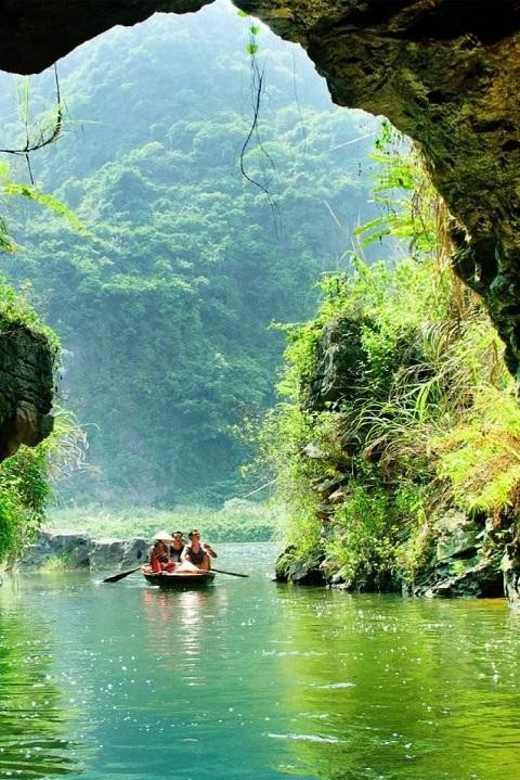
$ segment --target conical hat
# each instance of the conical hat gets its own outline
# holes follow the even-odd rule
[[[173,541],[173,537],[167,531],[163,530],[162,530],[154,534],[153,538],[158,541],[171,542]]]

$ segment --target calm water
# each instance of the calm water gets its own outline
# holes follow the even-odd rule
[[[102,585],[93,577],[74,575],[25,577],[5,582],[0,589],[0,777],[51,778],[79,773],[86,780],[147,780],[153,777],[202,780],[275,780],[289,776],[298,780],[520,780],[520,615],[511,614],[503,601],[427,602],[277,586],[269,580],[274,548],[267,545],[235,546],[220,546],[220,567],[251,572],[250,580],[219,576],[216,587],[205,592],[157,592],[135,575],[115,585]]]

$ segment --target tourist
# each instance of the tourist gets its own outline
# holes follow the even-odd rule
[[[182,562],[186,562],[190,563],[201,571],[205,572],[211,570],[210,556],[216,559],[217,555],[209,543],[201,544],[199,531],[195,529],[189,533],[190,543],[185,547],[181,557]]]
[[[177,531],[172,533],[173,543],[169,549],[169,557],[171,562],[178,564],[181,562],[182,554],[186,545],[186,542],[181,531]]]
[[[172,571],[175,567],[175,563],[170,561],[168,542],[173,542],[173,537],[165,531],[162,531],[154,536],[155,542],[149,551],[149,564],[153,573],[157,573]]]

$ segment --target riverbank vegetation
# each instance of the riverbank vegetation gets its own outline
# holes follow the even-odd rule
[[[377,157],[387,167],[375,193],[387,208],[387,213],[361,230],[366,241],[380,243],[381,262],[370,264],[354,255],[349,273],[324,275],[321,285],[324,299],[314,319],[287,328],[286,371],[278,388],[283,400],[268,416],[261,439],[267,459],[275,464],[279,498],[285,499],[290,519],[289,548],[278,564],[279,577],[305,581],[308,577],[343,583],[355,589],[426,589],[439,581],[447,588],[463,587],[477,571],[494,586],[500,578],[500,559],[508,542],[515,538],[514,519],[520,493],[520,416],[513,381],[505,368],[502,346],[478,298],[454,276],[451,266],[448,215],[429,182],[418,155],[396,156],[387,138]],[[385,253],[385,236],[407,242],[408,252],[397,261]]]
[[[0,562],[12,562],[43,524],[52,494],[52,485],[55,478],[71,465],[70,455],[82,436],[71,415],[62,410],[55,409],[54,433],[37,447],[20,446],[15,454],[0,463]],[[0,333],[3,337],[2,358],[7,382],[12,382],[12,353],[21,358],[26,357],[29,366],[18,369],[36,372],[27,378],[36,385],[39,380],[35,354],[24,356],[24,350],[30,350],[35,339],[41,343],[41,349],[48,354],[50,364],[58,359],[60,344],[58,336],[41,318],[24,296],[11,287],[4,276],[0,274]],[[9,164],[1,162],[0,167],[0,203],[4,209],[13,199],[33,203],[79,227],[79,223],[69,209],[57,199],[34,186],[14,180]],[[16,253],[18,248],[12,238],[8,224],[0,217],[0,252],[4,258]],[[14,345],[16,334],[26,334],[27,342],[18,347]],[[38,387],[26,387],[25,391],[30,399],[32,393],[38,393]],[[25,378],[20,376],[15,378],[23,390]],[[10,388],[7,384],[8,405]]]
[[[17,454],[0,464],[0,561],[16,557],[39,528],[44,520],[46,503],[49,496],[48,463],[44,446],[40,445],[37,449],[22,447]]]
[[[112,538],[129,539],[135,537],[150,539],[160,529],[171,531],[180,530],[187,535],[192,528],[200,529],[204,537],[215,542],[243,542],[268,541],[281,538],[283,531],[283,518],[279,507],[260,504],[245,500],[230,499],[218,510],[194,506],[186,507],[178,506],[173,511],[161,510],[153,507],[105,508],[96,506],[54,510],[49,515],[47,526],[52,530],[85,533],[94,538]]]
[[[21,446],[15,454],[0,463],[0,562],[9,564],[15,561],[29,543],[48,520],[51,507],[60,483],[71,470],[75,470],[83,457],[84,435],[71,413],[57,408],[54,415],[54,429],[50,436],[35,447]]]

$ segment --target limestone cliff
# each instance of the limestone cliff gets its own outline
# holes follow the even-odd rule
[[[51,412],[53,389],[53,372],[54,352],[45,336],[37,333],[21,322],[4,321],[0,317],[0,460],[14,454],[21,444],[34,446],[43,440],[52,431],[53,423]]]
[[[459,501],[437,466],[438,450],[430,431],[423,440],[415,403],[413,390],[416,380],[426,388],[436,373],[414,323],[402,328],[384,352],[383,341],[376,339],[381,324],[375,319],[341,317],[325,324],[313,347],[312,367],[299,374],[299,407],[315,414],[302,425],[306,437],[294,449],[292,465],[299,486],[298,503],[313,507],[313,515],[320,521],[321,533],[311,544],[291,544],[276,561],[276,579],[304,584],[329,584],[353,590],[408,592],[416,595],[496,597],[504,595],[504,586],[511,601],[519,600],[519,534],[514,512],[506,508],[500,518],[491,511],[468,511]],[[431,406],[444,408],[440,391]],[[405,376],[414,378],[407,386]]]

